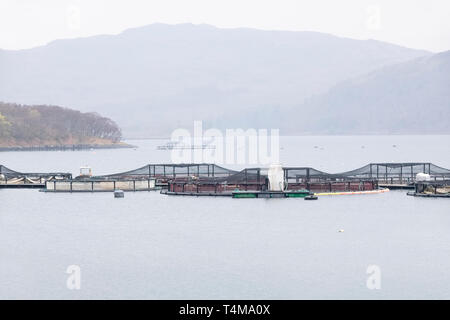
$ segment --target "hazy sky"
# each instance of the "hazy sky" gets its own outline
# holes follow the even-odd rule
[[[42,45],[56,39],[69,38],[102,34],[116,34],[128,28],[159,22],[171,24],[189,22],[197,24],[205,23],[221,27],[250,27],[259,29],[298,30],[318,31],[358,39],[375,39],[394,43],[409,47],[438,51],[450,50],[450,0],[312,0],[308,1],[294,0],[145,0],[108,1],[102,0],[0,0],[0,49],[21,49]]]

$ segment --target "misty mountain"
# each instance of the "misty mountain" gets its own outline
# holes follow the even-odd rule
[[[282,121],[286,123],[285,130],[292,133],[324,133],[328,134],[381,133],[385,134],[414,133],[427,134],[450,133],[450,50],[442,53],[387,67],[339,84],[324,94],[308,99],[305,103],[287,111]],[[300,122],[294,123],[290,119],[304,119]]]
[[[306,98],[324,93],[340,82],[363,75],[381,68],[429,55],[427,51],[415,50],[373,40],[361,41],[314,32],[265,31],[244,28],[232,29],[221,29],[206,25],[181,24],[177,25],[154,24],[149,26],[126,30],[121,34],[55,41],[37,48],[15,51],[0,50],[0,100],[28,104],[55,104],[78,109],[85,112],[98,112],[116,121],[122,128],[125,136],[147,136],[167,135],[178,126],[191,127],[193,120],[206,120],[210,123],[228,126],[224,119],[235,119],[252,112],[250,119],[267,118],[263,110],[273,110],[268,114],[278,116],[284,110],[303,103]],[[351,116],[350,109],[341,111]],[[246,124],[250,126],[258,122],[252,121]],[[325,118],[321,123],[330,125]]]

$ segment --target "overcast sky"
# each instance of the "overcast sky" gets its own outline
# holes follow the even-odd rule
[[[450,49],[450,0],[312,0],[308,1],[294,0],[130,0],[123,1],[103,0],[0,0],[0,49],[22,49],[42,45],[56,39],[80,37],[102,34],[117,34],[125,29],[158,22],[172,24],[189,22],[197,24],[204,23],[220,27],[247,27],[270,30],[318,31],[358,39],[376,39],[414,48],[425,49],[436,52]]]

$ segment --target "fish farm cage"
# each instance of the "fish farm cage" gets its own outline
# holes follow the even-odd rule
[[[150,164],[137,169],[125,172],[93,177],[99,179],[142,179],[155,178],[160,182],[166,182],[169,180],[180,178],[196,177],[203,178],[220,178],[227,177],[236,173],[237,172],[214,164],[209,164],[204,163],[200,164]]]
[[[372,177],[357,177],[347,176],[343,174],[334,174],[326,173],[310,167],[288,167],[284,169],[284,179],[286,182],[286,190],[295,190],[306,189],[315,192],[332,192],[355,191],[366,191],[378,189],[378,181]]]
[[[410,184],[414,183],[416,175],[419,173],[429,174],[434,181],[450,179],[450,170],[445,168],[440,167],[431,163],[371,163],[363,167],[336,175],[339,176],[343,176],[347,178],[364,179],[376,179],[379,183],[396,184]]]
[[[155,179],[124,180],[103,180],[87,179],[85,180],[63,180],[47,181],[45,185],[45,192],[111,192],[119,189],[123,191],[150,191],[156,189]]]
[[[168,194],[194,194],[209,193],[207,194],[231,193],[236,190],[245,191],[267,191],[269,188],[268,170],[264,168],[252,168],[250,169],[245,169],[233,175],[227,177],[215,178],[178,178],[169,180],[167,190]],[[354,191],[366,191],[378,189],[378,184],[376,179],[360,178],[347,178],[343,176],[325,173],[313,168],[304,167],[298,168],[283,168],[284,174],[284,179],[286,183],[285,190],[289,191],[302,190],[308,190],[312,192],[331,192]]]
[[[217,177],[180,177],[169,180],[167,186],[168,193],[176,193],[180,194],[187,193],[191,194],[193,193],[200,194],[204,193],[213,194],[218,194],[225,193],[231,195],[232,192],[237,190],[252,191],[263,191],[267,190],[268,180],[267,175],[262,173],[263,169],[257,168],[249,168],[227,176]]]
[[[35,187],[39,188],[44,187],[47,181],[52,181],[72,179],[72,173],[63,173],[59,172],[51,173],[27,173],[15,171],[8,168],[0,164],[0,187],[5,188],[17,188],[15,187],[31,188]]]
[[[201,163],[197,164],[149,164],[137,169],[118,173],[97,176],[81,175],[75,178],[69,173],[25,173],[14,171],[0,164],[0,187],[36,187],[45,188],[50,191],[98,191],[113,190],[117,188],[133,191],[144,190],[153,190],[157,188],[167,189],[167,193],[212,194],[216,195],[225,194],[230,194],[235,191],[267,191],[269,187],[268,168],[247,168],[240,171],[231,170],[215,164]],[[357,169],[340,173],[329,173],[309,167],[284,167],[282,172],[284,181],[283,190],[289,191],[308,190],[312,192],[335,192],[376,190],[380,187],[400,187],[413,188],[417,173],[424,173],[430,176],[430,181],[445,181],[450,180],[450,170],[435,165],[431,163],[415,163],[372,163]]]
[[[309,167],[284,167],[285,190],[290,191],[307,189],[312,192],[352,192],[377,190],[382,186],[399,184],[405,187],[412,186],[418,173],[426,173],[435,181],[450,179],[450,170],[435,165],[431,163],[371,163],[365,166],[355,170],[339,173],[328,173]],[[268,191],[268,184],[267,168],[251,168],[221,177],[177,177],[168,180],[167,189],[167,194],[200,194],[205,193],[214,195],[224,193],[229,194],[236,190],[247,191]]]
[[[53,181],[48,182],[45,187],[45,192],[92,192],[113,191],[116,189],[120,189],[124,191],[149,191],[167,187],[169,181],[182,179],[186,180],[212,178],[218,179],[223,178],[235,173],[236,172],[213,164],[150,164],[137,169],[120,173],[96,176],[82,175],[69,180]]]

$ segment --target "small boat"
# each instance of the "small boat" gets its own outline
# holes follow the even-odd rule
[[[304,200],[318,200],[318,197],[315,195],[309,195],[305,197],[304,196]]]
[[[121,189],[118,189],[114,190],[114,197],[117,198],[124,198],[124,191],[120,190]]]

